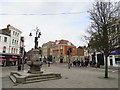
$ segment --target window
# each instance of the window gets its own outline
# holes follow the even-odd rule
[[[17,43],[18,45],[18,41],[17,39]]]
[[[115,58],[115,64],[120,65],[120,61],[119,58]]]
[[[15,33],[15,31],[13,31],[13,36]]]
[[[4,37],[4,42],[7,42],[7,37]]]
[[[19,38],[19,34],[18,32],[18,36]]]
[[[13,47],[11,50],[11,53],[13,53]]]
[[[15,47],[14,49],[14,54],[15,52]]]
[[[49,50],[52,51],[52,50],[53,49]]]
[[[14,38],[12,41],[12,44],[14,44]]]
[[[17,34],[17,32],[15,32],[15,37]]]
[[[1,40],[1,35],[0,37],[0,42]]]
[[[71,43],[69,42],[67,42],[67,45],[71,45]]]
[[[56,44],[59,44],[60,42],[61,41],[57,41]]]
[[[17,48],[16,51],[16,55],[18,51],[18,50]]]
[[[4,46],[3,49],[3,53],[7,52],[6,51],[6,46]]]
[[[15,39],[15,43],[16,45],[16,41]]]

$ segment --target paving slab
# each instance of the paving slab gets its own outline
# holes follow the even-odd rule
[[[61,73],[62,77],[61,79],[55,80],[46,81],[33,83],[25,84],[20,84],[15,86],[8,77],[10,73],[10,71],[12,71],[16,69],[16,67],[3,67],[2,70],[3,68],[2,74],[3,74],[2,78],[3,84],[2,83],[4,89],[5,88],[118,88],[118,74],[117,70],[116,72],[109,71],[109,77],[111,78],[107,79],[104,79],[104,71],[103,69],[99,69],[88,67],[73,67],[69,69],[68,68],[67,64],[51,64],[50,68],[49,66],[48,68],[47,65],[43,65],[42,69],[48,72]],[[26,71],[28,68],[26,65],[25,67]]]

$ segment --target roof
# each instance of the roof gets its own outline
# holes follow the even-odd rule
[[[14,27],[9,24],[6,26],[8,27],[0,30],[0,34],[7,35],[7,36],[11,36],[11,29],[10,31],[11,28],[16,30],[21,33],[23,33],[21,31]]]
[[[45,46],[49,44],[56,43],[52,41],[50,41],[48,42],[43,44],[42,46]]]
[[[63,44],[68,45],[68,42],[70,46],[74,46],[72,43],[67,40],[62,40],[64,39],[60,40],[56,40],[56,42],[59,42],[56,44]]]
[[[76,49],[83,49],[85,47],[80,46]]]
[[[10,36],[10,30],[9,32],[8,28],[6,28],[1,30],[0,29],[0,34],[1,34],[5,35]]]
[[[10,28],[14,29],[19,32],[22,33],[20,30],[14,27],[9,24],[8,23],[7,28],[11,29]]]

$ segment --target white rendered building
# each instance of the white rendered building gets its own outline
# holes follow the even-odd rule
[[[16,28],[10,25],[7,25],[7,28],[1,29],[0,32],[0,65],[6,66],[13,65],[17,65],[20,58],[20,48],[21,44],[20,46],[21,38],[21,34],[22,32]]]
[[[7,25],[7,28],[5,28],[1,30],[0,31],[1,32],[0,35],[0,53],[8,53],[15,54],[19,54],[20,47],[20,43],[21,33],[23,33],[19,30],[10,25]]]

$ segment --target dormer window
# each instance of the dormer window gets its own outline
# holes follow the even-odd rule
[[[71,43],[69,42],[67,42],[67,45],[71,45]]]
[[[61,41],[57,41],[56,44],[59,44],[60,42]]]

